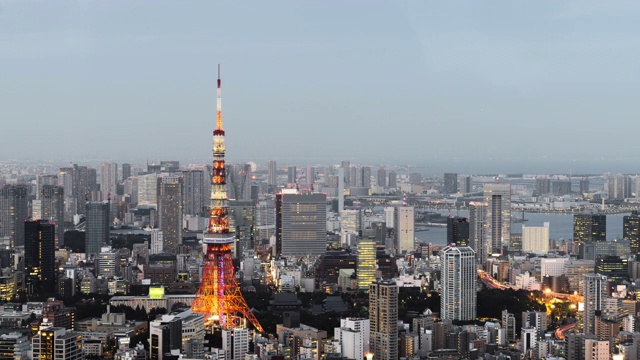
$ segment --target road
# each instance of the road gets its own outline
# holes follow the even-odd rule
[[[576,327],[576,323],[572,323],[560,327],[555,330],[554,333],[556,339],[563,340],[565,339],[565,337],[564,333]]]

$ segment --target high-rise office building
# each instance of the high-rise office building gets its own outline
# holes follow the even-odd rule
[[[209,180],[205,178],[205,172],[202,170],[182,170],[183,178],[183,210],[185,215],[200,215],[206,212],[204,207],[205,201],[209,194],[205,194],[205,188],[204,183]]]
[[[574,214],[574,237],[573,239],[574,243],[581,243],[591,241],[606,241],[606,215],[602,214]]]
[[[122,166],[122,181],[124,181],[128,179],[132,175],[131,168],[131,164],[125,163],[123,163]]]
[[[176,176],[164,176],[158,178],[158,208],[159,228],[163,231],[164,252],[176,253],[178,245],[182,244],[183,185],[183,181],[182,177]]]
[[[472,184],[472,177],[470,176],[461,176],[459,183],[459,192],[463,193],[464,194],[468,194],[472,192],[473,191]]]
[[[442,250],[442,268],[441,266],[442,277],[441,312],[440,317],[444,320],[474,320],[476,317],[476,305],[477,301],[476,286],[476,254],[474,250],[467,246],[459,247],[451,244]]]
[[[0,237],[9,236],[12,246],[20,246],[24,245],[24,222],[28,217],[28,187],[25,185],[4,185],[0,190]]]
[[[63,187],[55,185],[44,185],[41,190],[40,198],[41,204],[41,219],[44,219],[56,224],[55,243],[55,247],[59,248],[62,244],[64,240],[64,191]]]
[[[397,175],[395,171],[390,171],[388,175],[389,180],[388,181],[388,187],[392,189],[398,188],[397,187]]]
[[[86,219],[85,250],[87,257],[92,256],[95,258],[101,252],[101,248],[109,244],[110,228],[110,203],[105,201],[106,202],[86,202]]]
[[[320,255],[326,253],[326,194],[299,194],[290,190],[284,190],[276,196],[276,255]]]
[[[510,184],[484,184],[484,200],[488,205],[486,209],[486,230],[485,234],[487,246],[491,253],[500,253],[503,244],[510,244],[511,230],[511,188]]]
[[[138,177],[138,205],[147,206],[157,206],[158,173],[150,173],[152,174],[140,175]]]
[[[56,281],[55,274],[55,225],[46,220],[24,221],[25,245],[25,286],[27,290],[27,294],[29,298],[45,298],[54,294]]]
[[[370,326],[369,330],[370,342],[370,350],[373,354],[375,359],[380,360],[398,360],[398,287],[394,281],[377,281],[369,285],[369,316]]]
[[[316,168],[312,166],[307,166],[305,175],[307,187],[309,189],[311,189],[315,181],[316,175]]]
[[[549,250],[549,222],[545,222],[543,226],[522,226],[522,250],[526,252],[547,253]]]
[[[595,271],[597,274],[606,276],[609,281],[616,282],[629,281],[628,266],[628,262],[627,257],[614,256],[610,255],[606,255],[597,258],[596,261]]]
[[[296,166],[289,166],[287,172],[288,178],[288,183],[291,184],[295,184],[297,180],[297,171]]]
[[[449,217],[447,220],[447,244],[454,244],[458,246],[469,246],[469,235],[470,225],[467,218],[461,217]]]
[[[65,193],[74,197],[76,206],[74,213],[85,214],[86,208],[86,202],[89,194],[92,192],[97,190],[97,178],[96,169],[74,164],[72,167],[60,169],[60,174],[63,174],[66,178],[70,173],[71,183],[71,189],[68,188],[67,180],[64,181]]]
[[[447,194],[453,194],[457,192],[458,190],[458,174],[456,173],[445,173],[444,176],[444,193]]]
[[[116,187],[119,179],[118,176],[118,165],[115,163],[101,163],[100,182],[100,188],[102,195],[102,200],[108,200],[109,196],[115,198],[116,194]]]
[[[58,185],[58,175],[38,175],[36,179],[36,199],[40,199],[40,197],[42,193],[42,189],[44,185]]]
[[[351,186],[351,182],[352,180],[350,174],[351,176],[351,171],[350,162],[345,160],[341,162],[341,168],[344,169],[344,185],[348,187],[349,186]]]
[[[415,246],[415,220],[414,207],[408,206],[399,206],[395,208],[394,217],[395,241],[395,245],[397,254],[404,254],[413,251]]]
[[[506,342],[514,342],[516,339],[516,323],[514,314],[510,313],[506,309],[502,311],[502,325],[506,332]]]
[[[533,195],[536,196],[546,195],[551,193],[551,180],[548,178],[536,178],[535,183],[535,187]]]
[[[272,186],[276,186],[277,184],[277,165],[275,160],[272,160],[268,162],[268,174],[267,181],[268,185]]]
[[[162,230],[158,229],[152,229],[151,231],[150,248],[150,254],[159,254],[163,252],[163,243],[164,245],[163,238],[163,234]]]
[[[256,240],[268,240],[273,235],[275,235],[275,224],[276,220],[275,211],[275,202],[270,199],[259,200],[255,207],[255,231],[254,236]]]
[[[385,168],[379,168],[377,172],[377,185],[384,188],[385,187],[387,187],[387,173]]]
[[[623,239],[630,241],[631,254],[638,254],[640,251],[640,215],[637,211],[633,211],[631,215],[623,216]]]
[[[571,180],[554,180],[551,185],[552,187],[552,194],[556,196],[559,196],[571,194],[572,189],[572,185]]]
[[[244,250],[252,249],[254,248],[255,216],[255,207],[253,201],[247,200],[237,200],[229,202],[229,211],[230,227],[235,229],[235,235],[238,242],[236,246],[236,255],[240,256]]]
[[[582,179],[581,179],[579,184],[580,194],[584,194],[589,193],[590,189],[590,184],[589,179],[590,178],[586,177]]]
[[[412,185],[421,185],[422,183],[422,174],[420,173],[410,173],[409,176],[409,183]]]
[[[605,190],[606,188],[608,195],[609,200],[623,200],[631,197],[633,189],[632,188],[632,180],[630,176],[618,174],[619,175],[610,176],[607,178]]]
[[[607,277],[602,275],[591,273],[585,275],[583,295],[584,295],[584,328],[583,330],[586,335],[591,335],[595,334],[595,312],[603,310],[603,304],[607,294]]]
[[[482,264],[487,260],[488,254],[488,250],[485,242],[486,240],[485,232],[486,226],[486,213],[488,204],[484,202],[471,202],[469,205],[469,213],[470,215],[469,220],[470,224],[469,231],[470,246],[476,251],[478,262]]]
[[[368,238],[362,237],[357,244],[357,268],[356,270],[358,286],[359,290],[367,290],[370,284],[376,280],[376,260],[377,245],[375,237],[373,238]]]

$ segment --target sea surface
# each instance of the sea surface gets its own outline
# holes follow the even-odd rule
[[[511,233],[521,233],[522,225],[531,226],[542,226],[545,222],[549,222],[549,237],[556,240],[563,239],[573,239],[573,214],[528,213],[525,213],[525,217],[528,221],[521,223],[512,223]],[[446,227],[429,227],[427,231],[416,232],[416,238],[425,242],[435,245],[446,245],[447,239],[447,231]],[[623,216],[629,214],[611,214],[607,216],[607,239],[622,238],[623,230]],[[463,211],[450,213],[447,211],[441,213],[444,215],[457,215],[467,217],[469,216],[468,211]],[[522,217],[522,212],[511,213],[515,216]]]

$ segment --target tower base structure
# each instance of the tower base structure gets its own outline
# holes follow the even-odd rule
[[[211,328],[230,329],[247,327],[247,322],[251,323],[259,333],[264,331],[244,299],[238,285],[232,260],[231,243],[220,241],[220,239],[210,238],[205,234],[206,253],[204,266],[200,286],[191,307],[194,312],[201,314],[205,317],[205,326]]]

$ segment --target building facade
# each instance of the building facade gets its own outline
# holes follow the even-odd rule
[[[474,320],[476,316],[477,293],[476,292],[476,253],[472,248],[465,246],[461,247],[449,245],[442,250],[441,281],[442,279],[441,304],[441,312],[440,317],[444,320]]]
[[[375,359],[382,360],[398,360],[398,287],[394,281],[379,281],[370,284],[369,291],[369,317],[370,325],[369,329],[370,345],[370,350],[373,354]]]

